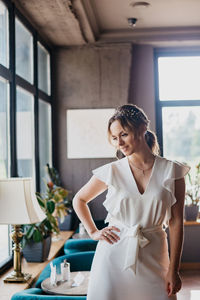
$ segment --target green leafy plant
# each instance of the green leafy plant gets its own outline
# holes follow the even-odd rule
[[[40,242],[52,233],[59,234],[60,230],[58,224],[58,217],[61,223],[63,222],[66,215],[71,212],[72,208],[72,202],[70,196],[70,191],[60,186],[61,184],[57,170],[54,168],[50,168],[47,163],[47,168],[48,180],[46,184],[46,193],[36,193],[37,200],[40,206],[46,215],[46,218],[42,222],[28,225],[24,225],[24,234],[22,242],[23,247],[29,241]]]
[[[187,178],[188,176],[188,181],[186,185],[186,205],[190,206],[197,205],[199,205],[198,204],[200,200],[200,163],[196,165],[194,177],[192,176],[190,172],[188,173]]]

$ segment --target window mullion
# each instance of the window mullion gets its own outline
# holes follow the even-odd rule
[[[175,100],[171,101],[173,100],[167,101],[167,100],[165,101],[159,101],[161,107],[171,107],[175,106],[173,107],[182,106],[200,106],[200,100]]]
[[[39,96],[38,89],[38,58],[37,39],[37,33],[35,33],[34,36],[34,57],[33,55],[34,63],[34,79],[35,91],[34,104],[34,108],[35,132],[35,155],[36,181],[36,187],[37,191],[40,191],[40,178],[39,151],[39,105],[38,94]]]
[[[162,107],[160,103],[158,102],[160,101],[156,101],[156,132],[158,140],[158,141],[160,148],[160,153],[162,157],[163,153],[163,136],[162,131],[163,133],[162,122],[163,124],[162,119]]]
[[[11,154],[10,152],[11,160],[11,170],[10,174],[12,178],[18,176],[17,167],[16,143],[16,69],[15,48],[15,7],[13,3],[11,7],[9,10],[9,34],[10,48],[9,46],[10,52],[10,69],[12,76],[10,77],[12,77],[10,85],[10,148]]]
[[[155,101],[156,99],[155,103],[156,119],[156,134],[157,136],[160,149],[160,154],[162,157],[163,153],[163,144],[162,127],[162,108],[161,104],[159,100],[159,88],[158,71],[158,57],[156,54],[155,57],[154,61],[155,67],[155,73],[154,71],[155,79]]]

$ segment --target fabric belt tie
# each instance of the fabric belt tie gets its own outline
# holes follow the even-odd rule
[[[148,232],[164,231],[162,225],[157,225],[152,227],[146,228],[142,228],[141,225],[137,224],[133,226],[129,227],[125,225],[121,222],[118,220],[111,218],[110,217],[110,222],[114,225],[122,227],[126,230],[125,231],[123,235],[123,238],[127,238],[128,240],[126,251],[124,258],[124,263],[123,270],[127,270],[130,266],[132,268],[135,274],[136,274],[136,269],[138,257],[139,247],[143,248],[151,242],[143,235],[143,233]]]

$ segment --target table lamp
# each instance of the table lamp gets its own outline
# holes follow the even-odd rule
[[[21,224],[31,224],[35,223],[40,222],[46,218],[46,216],[42,210],[36,198],[32,180],[31,178],[9,178],[5,179],[0,179],[0,224],[12,224],[14,229],[11,234],[14,244],[13,251],[14,249],[13,260],[14,271],[7,276],[4,280],[4,282],[25,282],[29,280],[31,276],[30,274],[23,274],[21,271],[21,249],[20,242],[24,234],[20,230]]]

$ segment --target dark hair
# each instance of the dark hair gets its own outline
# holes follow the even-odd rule
[[[123,128],[127,128],[132,131],[137,135],[138,134],[138,130],[141,125],[146,125],[147,129],[146,133],[145,134],[145,139],[147,144],[151,150],[155,155],[159,154],[159,147],[156,134],[152,131],[148,129],[150,121],[149,120],[143,110],[135,105],[131,104],[127,104],[125,105],[119,106],[116,110],[113,116],[109,119],[108,126],[108,136],[110,141],[111,132],[110,129],[111,124],[116,120],[118,120]]]

